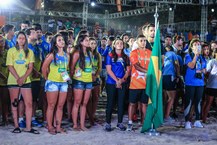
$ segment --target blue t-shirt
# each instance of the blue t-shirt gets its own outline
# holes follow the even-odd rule
[[[197,75],[195,75],[197,70],[203,71],[201,70],[206,69],[206,60],[201,57],[201,54],[198,58],[197,56],[197,60],[194,68],[192,69],[187,66],[187,68],[185,78],[185,85],[192,86],[204,86],[204,75],[205,74],[201,73],[202,75],[202,79],[194,77]],[[186,65],[191,62],[192,62],[193,58],[190,54],[187,54],[185,57],[185,65]]]
[[[13,40],[10,40],[6,39],[6,45],[8,49],[13,48],[11,47],[15,47],[15,44]]]
[[[49,52],[50,54],[51,45],[45,41],[41,40],[43,41],[39,44],[38,45],[42,51],[43,52],[42,55],[42,59],[43,61]]]
[[[107,57],[108,54],[112,51],[112,47],[108,45],[108,47],[107,45],[102,55],[103,56]]]
[[[131,50],[129,48],[125,48],[124,51],[125,54],[129,57],[130,57]]]
[[[106,69],[106,65],[105,61],[107,60],[105,60],[106,58],[106,57],[102,55],[104,53],[105,49],[104,49],[99,46],[97,49],[100,54],[102,57],[101,56],[102,60],[102,69]]]
[[[37,45],[34,45],[30,43],[28,44],[28,48],[32,50],[36,59],[38,59],[42,60],[42,58],[43,54],[41,53],[43,53],[41,48],[36,44]]]
[[[174,65],[175,61],[178,61],[177,54],[176,56],[175,52],[171,51],[169,51],[165,53],[164,63],[163,70],[163,75],[169,75],[176,76],[175,67]]]
[[[125,74],[126,62],[125,63],[122,57],[118,57],[117,61],[115,63],[114,61],[114,57],[113,59],[111,52],[108,56],[107,54],[106,61],[106,65],[111,65],[111,69],[114,74],[117,78],[123,78]],[[106,82],[108,84],[116,84],[115,80],[108,74],[108,76]]]

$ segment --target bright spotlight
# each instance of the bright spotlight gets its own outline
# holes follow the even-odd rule
[[[169,11],[172,11],[173,10],[171,6],[169,9]]]
[[[93,1],[91,3],[92,8],[93,7],[97,4]]]
[[[9,6],[12,2],[12,0],[4,0],[0,2],[0,7],[5,8]]]
[[[211,10],[211,12],[214,12],[215,11],[213,7]]]

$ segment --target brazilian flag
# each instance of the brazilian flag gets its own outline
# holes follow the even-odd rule
[[[163,122],[163,112],[162,93],[162,66],[161,51],[160,36],[160,32],[158,27],[154,41],[154,47],[153,45],[152,53],[150,61],[148,68],[146,83],[146,93],[149,97],[149,101],[147,109],[146,114],[141,132],[145,132],[151,129],[152,124],[153,122],[154,128],[154,129],[158,128]]]

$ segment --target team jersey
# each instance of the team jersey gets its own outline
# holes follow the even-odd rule
[[[35,58],[34,68],[38,73],[40,71],[42,62],[42,49],[37,45],[36,44],[34,45],[30,43],[29,42],[28,47],[33,51]],[[40,76],[36,78],[36,76],[35,78],[32,72],[31,78],[30,76],[31,81],[39,81],[40,80]]]
[[[15,47],[15,42],[13,40],[9,40],[5,38],[6,42],[6,45],[8,49]]]
[[[123,58],[120,56],[118,56],[118,58],[116,62],[115,61],[113,56],[111,52],[107,57],[106,60],[106,65],[111,65],[111,69],[114,74],[116,77],[121,79],[122,78],[123,78],[126,72],[126,69],[127,65]],[[106,81],[107,84],[116,84],[115,80],[108,74],[108,77]]]
[[[150,61],[151,53],[152,52],[148,49],[136,49],[132,51],[130,55],[130,61],[132,65],[131,78],[130,87],[128,88],[133,89],[145,89],[146,87],[146,73],[141,72],[137,70],[136,69],[134,66],[136,63],[139,63],[139,65],[147,70],[148,70],[148,66]]]
[[[103,55],[103,54],[105,50],[106,49],[104,49],[99,46],[98,49],[98,51],[102,57],[101,56],[102,65],[102,69],[106,69],[106,66],[105,61],[106,57],[104,56]]]
[[[196,77],[194,76],[196,76],[196,72],[199,71],[203,71],[201,70],[206,69],[206,60],[201,57],[201,55],[198,57],[197,58],[196,63],[194,68],[192,69],[188,67],[187,68],[185,78],[185,85],[192,86],[204,86],[204,75],[205,74],[201,73],[202,77],[201,79]],[[192,54],[187,54],[185,57],[185,65],[188,65],[188,63],[192,62],[194,56],[194,55]],[[193,55],[192,57],[191,55],[192,55]]]
[[[98,57],[100,58],[98,58],[95,56],[92,57],[92,62],[93,60],[92,65],[92,73],[94,76],[99,69],[100,69],[98,65],[98,62],[102,60],[101,59],[100,54]],[[101,76],[98,76],[100,75],[96,76],[98,78]]]
[[[164,63],[162,72],[164,76],[165,75],[169,75],[176,76],[175,65],[173,64],[178,63],[178,59],[176,54],[174,53],[176,52],[170,51],[169,51],[165,53]]]
[[[53,59],[50,65],[49,70],[50,70],[48,76],[48,80],[55,82],[66,82],[63,79],[61,74],[67,71],[68,65],[68,57],[66,53],[62,56],[61,56],[57,54],[56,55],[56,65],[54,60]]]
[[[0,72],[4,77],[5,75],[6,79],[4,79],[0,77],[0,86],[6,86],[7,84],[8,72],[9,74],[8,70],[8,66],[7,68],[6,64],[7,50],[4,50],[2,54],[1,56],[0,54]]]
[[[27,58],[25,57],[25,53],[23,49],[22,50],[18,50],[14,47],[10,49],[9,49],[7,54],[6,65],[9,66],[13,66],[17,73],[19,77],[21,77],[25,74],[28,69],[28,65],[31,63],[34,63],[34,54],[32,50],[30,48],[29,51]],[[10,85],[17,85],[17,81],[15,77],[9,71],[9,75],[7,84]],[[24,83],[25,84],[30,83],[30,77],[28,76]]]
[[[78,60],[75,67],[75,71],[73,77],[73,79],[84,82],[92,82],[92,62],[90,57],[86,55],[85,56],[85,67],[83,71],[79,66],[79,61],[81,60]]]

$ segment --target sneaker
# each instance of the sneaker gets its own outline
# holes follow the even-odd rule
[[[122,124],[124,123],[118,123],[116,128],[120,129],[121,131],[125,131],[126,129],[126,127]]]
[[[191,122],[187,121],[185,124],[185,129],[191,129],[192,127],[191,126]]]
[[[106,123],[104,127],[104,130],[107,131],[112,131],[111,124]]]
[[[22,119],[19,123],[19,127],[22,128],[26,128],[26,122],[23,120]]]
[[[43,125],[36,120],[32,120],[32,122],[31,122],[33,127],[42,127]]]
[[[128,122],[127,131],[132,131],[133,127],[133,124],[129,124]]]
[[[164,122],[167,123],[174,123],[176,121],[174,119],[169,116],[169,117],[164,119]]]
[[[200,121],[198,120],[194,122],[194,127],[197,128],[203,128],[204,127]]]

